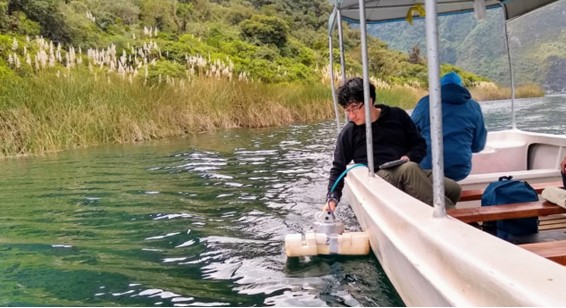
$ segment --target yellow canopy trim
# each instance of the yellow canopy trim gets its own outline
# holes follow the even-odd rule
[[[425,17],[426,12],[424,7],[423,4],[419,3],[418,3],[410,7],[408,11],[405,19],[409,24],[413,25],[413,17],[416,12],[420,17]]]

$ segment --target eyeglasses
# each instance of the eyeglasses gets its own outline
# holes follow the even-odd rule
[[[349,108],[345,108],[344,111],[347,113],[351,113],[359,111],[363,106],[365,104],[361,103],[363,104],[353,105],[352,103]]]

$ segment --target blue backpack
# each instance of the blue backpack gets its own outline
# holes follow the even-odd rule
[[[536,191],[525,181],[513,180],[511,176],[502,176],[498,181],[490,183],[484,191],[481,201],[481,206],[494,206],[492,205],[539,201],[538,196]],[[484,230],[489,231],[490,228],[495,229],[493,233],[500,238],[510,241],[513,236],[522,236],[538,232],[538,217],[522,218],[516,219],[500,220],[493,222],[484,222]]]

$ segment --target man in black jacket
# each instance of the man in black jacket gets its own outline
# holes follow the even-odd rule
[[[402,109],[385,105],[374,105],[376,95],[374,85],[370,83],[370,109],[372,125],[373,152],[375,168],[375,172],[386,181],[416,198],[432,206],[433,202],[432,171],[420,169],[419,164],[426,154],[426,141],[420,134],[408,114]],[[336,186],[334,191],[330,191],[336,181],[351,161],[367,165],[367,157],[363,79],[356,77],[345,82],[338,90],[338,102],[345,110],[350,121],[345,126],[340,133],[337,140],[334,155],[333,165],[330,171],[326,209],[334,210],[341,197],[344,184],[342,179]],[[455,181],[444,178],[446,208],[453,208],[460,196],[461,188]],[[400,159],[408,161],[396,167],[380,170],[378,166],[384,163]]]

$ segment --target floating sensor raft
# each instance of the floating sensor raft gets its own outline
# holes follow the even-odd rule
[[[285,237],[285,250],[287,257],[293,257],[336,254],[341,255],[367,255],[370,250],[369,240],[366,232],[344,232],[344,226],[342,222],[336,220],[333,212],[325,212],[325,215],[317,215],[317,219],[314,223],[315,227],[314,230],[308,231],[304,234],[290,234]]]

